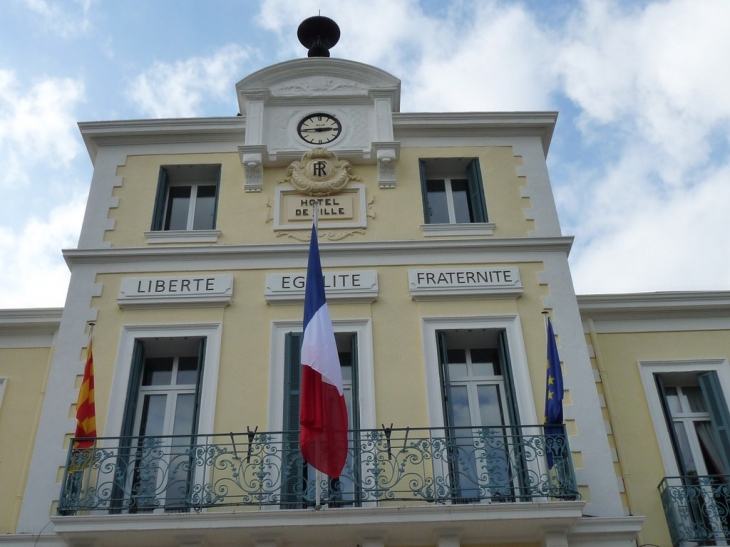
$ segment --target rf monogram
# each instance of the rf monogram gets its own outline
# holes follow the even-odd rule
[[[313,176],[322,178],[327,176],[327,162],[322,160],[318,160],[311,163],[311,168]]]

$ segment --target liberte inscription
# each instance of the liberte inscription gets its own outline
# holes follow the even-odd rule
[[[233,290],[233,276],[229,274],[205,274],[191,276],[139,277],[122,278],[117,304],[122,308],[129,307],[209,307],[226,306],[230,304]]]

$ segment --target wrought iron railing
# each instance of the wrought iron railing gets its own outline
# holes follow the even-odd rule
[[[688,475],[676,477],[665,477],[658,486],[672,541],[675,547],[687,542],[703,545],[727,545],[730,541],[730,475],[714,475],[708,476]]]
[[[298,448],[298,434],[294,432],[265,433],[251,432],[238,434],[154,437],[98,438],[92,448],[80,450],[70,447],[58,507],[59,516],[93,512],[116,513],[175,512],[230,506],[304,508],[315,504],[315,474],[304,462]],[[351,444],[345,469],[338,479],[323,477],[320,484],[320,504],[331,507],[371,506],[388,502],[433,503],[527,502],[535,500],[575,500],[578,496],[566,434],[545,435],[541,426],[433,429],[387,429],[350,431]]]

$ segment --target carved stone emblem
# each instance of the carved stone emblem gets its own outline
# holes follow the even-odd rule
[[[300,193],[313,196],[326,196],[336,194],[345,188],[350,181],[362,182],[362,178],[352,175],[352,165],[346,160],[339,160],[334,153],[324,148],[315,148],[304,154],[301,160],[293,161],[287,169],[287,177],[279,183],[289,183]]]

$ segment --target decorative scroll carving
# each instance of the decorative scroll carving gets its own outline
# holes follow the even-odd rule
[[[334,153],[324,148],[315,148],[304,154],[301,161],[293,161],[287,169],[287,178],[279,182],[291,184],[299,193],[314,196],[325,196],[336,194],[346,187],[349,182],[362,182],[361,178],[353,175],[351,164],[345,160],[339,160]]]
[[[255,154],[242,154],[242,162],[244,166],[244,173],[245,177],[244,190],[247,192],[260,192],[263,184],[263,168],[262,155],[257,153]]]
[[[355,234],[363,235],[366,232],[362,229],[356,229],[358,230],[340,231],[337,232],[333,231],[318,231],[318,237],[324,239],[331,241],[338,241]],[[309,242],[311,238],[310,236],[310,232],[287,232],[281,231],[276,233],[276,237],[286,237],[303,242]]]
[[[378,179],[380,189],[381,188],[395,188],[396,184],[395,167],[397,160],[395,150],[389,149],[382,149],[377,151]]]

